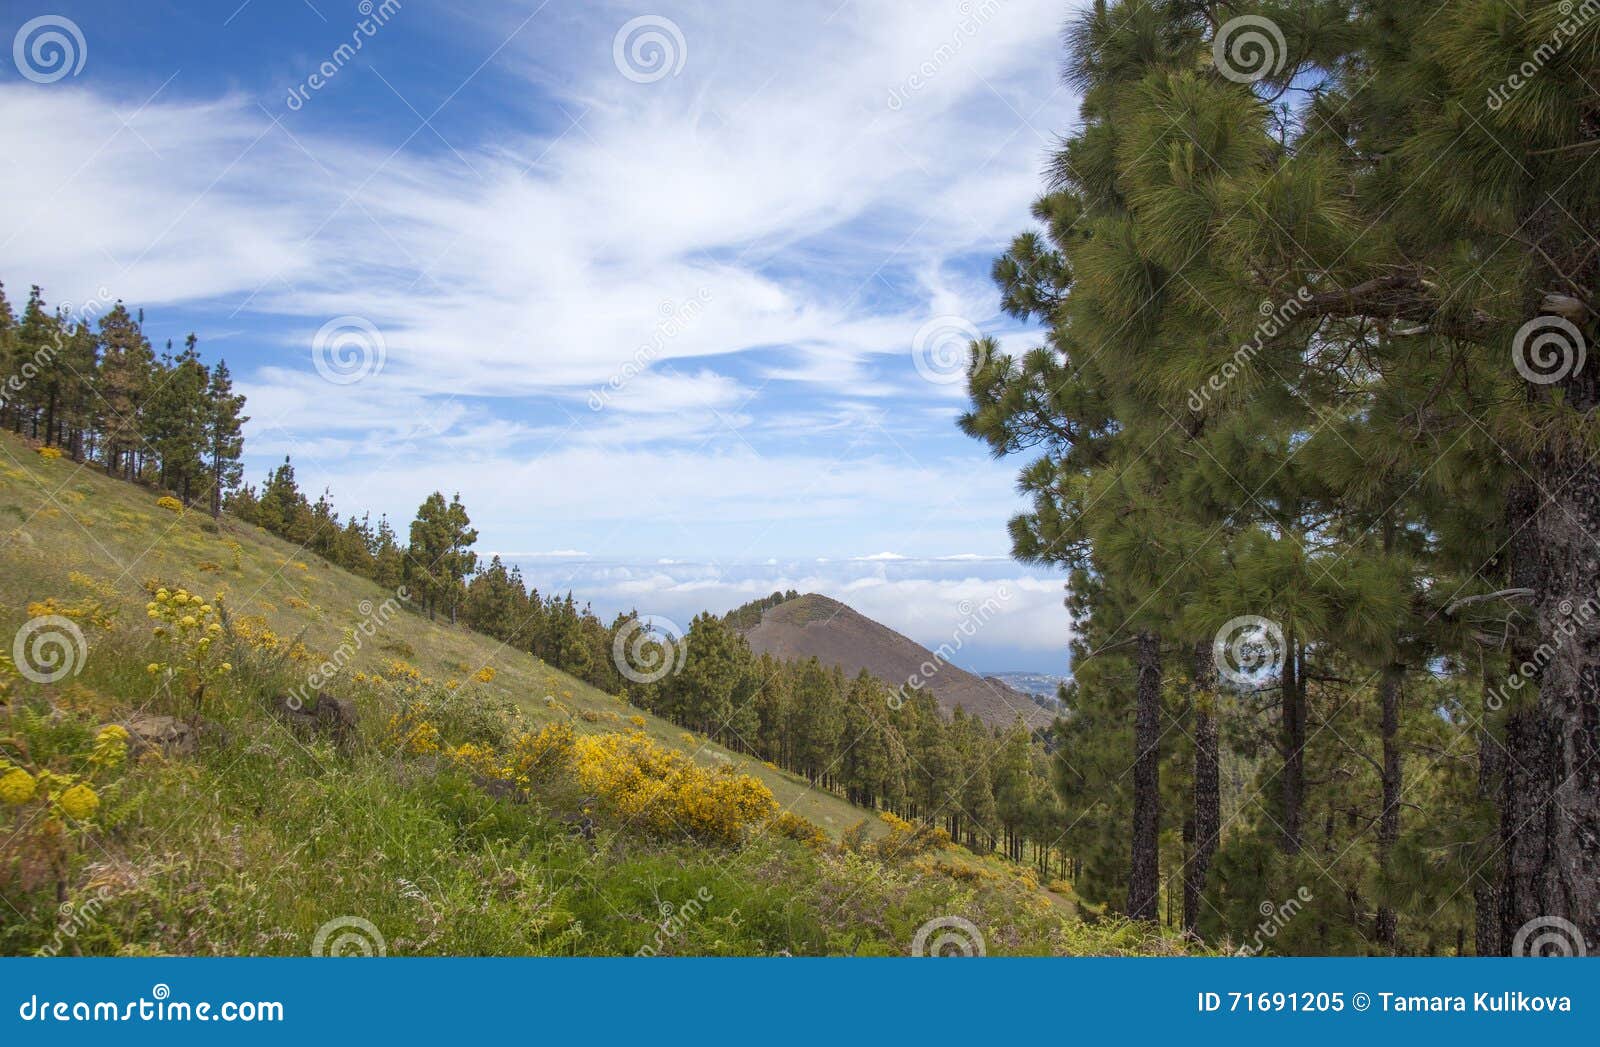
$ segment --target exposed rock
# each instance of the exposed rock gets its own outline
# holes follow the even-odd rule
[[[294,727],[307,733],[324,735],[342,743],[353,739],[357,732],[358,722],[357,711],[354,702],[318,692],[312,705],[308,707],[293,696],[284,693],[273,700],[273,709]]]
[[[171,716],[134,712],[118,723],[129,733],[129,755],[137,756],[151,748],[160,749],[164,755],[189,755],[195,751],[197,740],[196,732],[190,724]]]

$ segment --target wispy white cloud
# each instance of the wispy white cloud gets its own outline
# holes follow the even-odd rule
[[[146,307],[181,305],[213,320],[200,334],[259,354],[241,378],[251,406],[250,446],[257,461],[292,453],[308,486],[331,486],[342,506],[405,513],[428,489],[461,490],[487,542],[511,548],[630,548],[675,554],[824,552],[840,560],[874,547],[930,558],[954,549],[1004,551],[1004,520],[1016,503],[1007,464],[980,468],[920,434],[949,428],[960,387],[922,382],[910,362],[912,336],[931,316],[954,313],[991,332],[1015,332],[983,276],[984,260],[1024,222],[1049,139],[1073,110],[1056,77],[1057,0],[753,4],[724,0],[672,5],[689,49],[682,75],[641,86],[612,66],[612,35],[634,6],[556,0],[520,33],[526,5],[463,5],[452,45],[496,56],[479,75],[501,100],[494,133],[464,131],[453,100],[434,121],[450,148],[400,150],[357,120],[317,122],[283,111],[279,82],[208,98],[67,84],[0,84],[0,137],[23,163],[0,164],[0,249],[10,280],[42,282],[55,300],[80,300],[103,289]],[[385,338],[384,370],[353,385],[330,386],[311,369],[310,340],[325,320],[350,314],[371,319]],[[341,78],[376,77],[412,95],[406,57],[390,48]],[[335,117],[341,99],[331,90],[307,106]]]

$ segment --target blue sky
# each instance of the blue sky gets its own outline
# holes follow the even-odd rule
[[[948,638],[967,608],[1005,588],[1003,611],[961,655],[970,668],[1062,669],[1067,631],[1059,577],[1009,562],[1006,529],[1018,461],[996,462],[953,427],[963,401],[956,360],[974,331],[1022,347],[1033,335],[999,314],[987,266],[1027,218],[1046,154],[1077,108],[1057,76],[1063,3],[1028,0],[637,3],[335,3],[329,0],[116,4],[4,0],[0,33],[14,48],[0,68],[0,274],[15,301],[36,281],[52,302],[80,303],[107,293],[144,308],[156,343],[195,331],[208,360],[225,356],[250,400],[249,478],[289,453],[305,487],[331,488],[340,507],[408,518],[429,490],[460,491],[481,532],[480,550],[515,558],[544,590],[571,587],[606,612],[630,606],[675,620],[788,586],[826,591],[928,644]]]

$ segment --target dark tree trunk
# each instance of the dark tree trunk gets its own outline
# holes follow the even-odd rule
[[[1132,853],[1127,912],[1132,919],[1154,920],[1158,919],[1160,802],[1159,783],[1159,754],[1162,672],[1159,636],[1146,632],[1139,635],[1137,645],[1137,677],[1134,740],[1135,744]]]
[[[1510,942],[1503,933],[1503,891],[1497,852],[1498,838],[1492,835],[1483,843],[1474,859],[1475,951],[1478,956],[1505,956]],[[1480,723],[1478,733],[1478,798],[1485,806],[1495,804],[1500,798],[1500,783],[1504,768],[1503,746],[1486,723]],[[1490,712],[1486,693],[1485,721]]]
[[[1391,664],[1383,668],[1379,689],[1381,709],[1382,765],[1382,805],[1378,826],[1377,850],[1382,896],[1386,900],[1394,882],[1393,853],[1400,831],[1400,797],[1402,785],[1402,770],[1398,735],[1404,666]],[[1391,954],[1396,953],[1398,924],[1396,911],[1383,900],[1377,910],[1376,935],[1380,947]]]
[[[1532,507],[1529,539],[1519,551],[1532,558],[1536,647],[1529,655],[1535,667],[1536,696],[1526,687],[1507,722],[1501,817],[1505,861],[1502,936],[1514,952],[1518,932],[1540,920],[1568,920],[1588,943],[1600,941],[1600,731],[1600,627],[1593,596],[1600,573],[1600,548],[1591,536],[1600,532],[1600,467],[1580,454],[1547,449],[1535,456],[1535,473],[1542,495],[1524,492],[1524,507]],[[1574,406],[1593,410],[1596,401],[1595,375],[1583,372],[1569,392]]]
[[[1193,781],[1192,841],[1185,873],[1184,898],[1184,929],[1191,934],[1197,933],[1200,907],[1209,868],[1217,847],[1220,828],[1220,779],[1218,733],[1215,715],[1216,673],[1211,644],[1202,641],[1196,643],[1193,655],[1195,717],[1194,730],[1195,747]]]
[[[1287,635],[1281,685],[1283,766],[1281,792],[1281,849],[1288,854],[1297,854],[1302,847],[1305,786],[1304,752],[1306,744],[1306,699],[1296,637]]]

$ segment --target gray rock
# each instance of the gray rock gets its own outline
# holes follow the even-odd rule
[[[166,755],[188,755],[194,753],[197,743],[196,732],[190,724],[170,716],[135,712],[119,723],[129,733],[129,755],[137,756],[150,748],[158,748]]]

